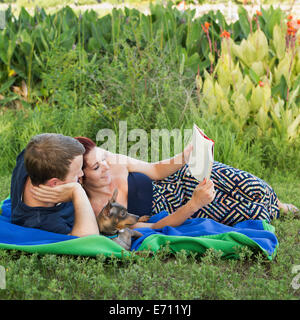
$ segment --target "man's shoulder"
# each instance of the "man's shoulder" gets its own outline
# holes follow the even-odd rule
[[[17,162],[21,160],[24,160],[25,149],[23,149],[18,155],[16,159]]]
[[[52,232],[63,233],[68,234],[71,229],[74,222],[74,210],[73,203],[71,202],[62,203],[56,206],[50,207],[30,207],[21,201],[17,205],[12,211],[11,218],[11,222],[17,224],[21,226],[41,229]]]
[[[25,167],[24,158],[25,149],[19,153],[19,154],[16,159],[16,164],[12,174],[12,178],[13,180],[14,176],[19,175],[22,173],[22,175],[26,176],[28,175]]]
[[[28,177],[24,162],[24,149],[18,156],[17,158],[16,165],[12,173],[11,181],[10,196],[11,196],[12,208],[16,207],[17,204],[20,200],[22,196],[27,177]]]

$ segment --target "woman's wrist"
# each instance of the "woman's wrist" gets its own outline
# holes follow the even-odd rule
[[[199,207],[199,204],[198,206],[194,204],[194,202],[191,198],[186,204],[187,208],[192,214],[199,210],[199,208],[200,210],[202,206]]]

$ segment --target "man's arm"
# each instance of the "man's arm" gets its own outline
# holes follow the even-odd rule
[[[92,208],[89,200],[84,189],[80,186],[74,190],[72,200],[74,208],[74,224],[70,235],[81,237],[95,234],[99,234],[98,226],[94,212]]]
[[[99,231],[95,215],[92,208],[89,200],[84,190],[79,183],[68,183],[53,187],[42,185],[38,187],[33,186],[31,190],[34,198],[40,201],[52,203],[67,202],[72,201],[74,208],[74,224],[72,230],[70,234],[76,236],[81,237],[90,235],[95,234],[99,234]]]

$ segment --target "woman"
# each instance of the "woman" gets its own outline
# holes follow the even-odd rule
[[[190,173],[186,163],[191,151],[191,145],[186,148],[183,153],[177,155],[173,158],[154,163],[148,163],[118,154],[114,154],[98,147],[91,139],[83,137],[75,138],[83,144],[86,150],[84,157],[83,168],[84,176],[81,182],[90,200],[94,213],[98,214],[112,196],[114,189],[118,188],[118,202],[127,208],[129,212],[139,215],[152,215],[166,209],[171,214],[168,218],[168,225],[176,226],[181,224],[189,217],[211,218],[218,222],[229,225],[249,219],[271,220],[279,217],[280,208],[285,212],[292,210],[296,212],[297,208],[291,205],[284,204],[279,201],[274,191],[267,183],[251,174],[214,161],[214,163],[210,181],[204,181],[200,183]],[[159,228],[160,224],[154,227]],[[161,225],[165,225],[165,220]]]

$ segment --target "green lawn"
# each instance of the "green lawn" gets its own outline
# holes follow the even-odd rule
[[[290,214],[273,222],[279,242],[277,257],[272,261],[268,261],[260,254],[253,256],[250,251],[244,249],[240,260],[227,260],[221,259],[218,253],[209,250],[205,256],[188,256],[183,252],[171,256],[166,249],[152,257],[148,257],[143,260],[132,257],[122,261],[115,258],[107,259],[102,256],[96,258],[84,257],[28,254],[15,251],[0,251],[0,264],[6,268],[6,290],[0,290],[0,299],[143,299],[251,299],[300,299],[300,289],[296,290],[290,285],[295,274],[291,273],[294,265],[300,265],[299,233],[300,222]],[[267,180],[274,188],[282,201],[291,202],[300,207],[300,183],[291,175],[284,178],[282,174],[278,173]],[[0,199],[6,198],[9,193],[10,177],[0,177]]]

